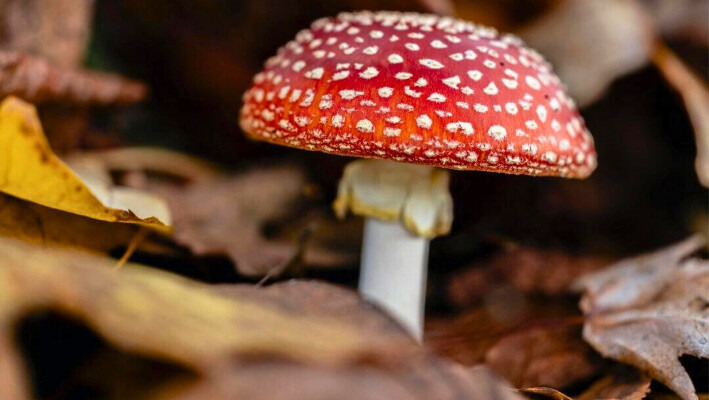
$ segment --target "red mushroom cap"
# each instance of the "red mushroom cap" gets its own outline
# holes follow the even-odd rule
[[[356,157],[385,159],[448,168],[534,175],[549,175],[584,178],[597,166],[593,140],[574,104],[548,63],[536,52],[511,35],[502,35],[493,29],[447,17],[397,12],[358,12],[317,20],[266,62],[265,70],[255,76],[252,87],[245,93],[240,126],[253,138],[292,147]]]

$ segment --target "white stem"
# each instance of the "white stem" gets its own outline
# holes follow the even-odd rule
[[[387,222],[372,218],[366,218],[365,222],[359,288],[360,293],[367,299],[376,303],[392,314],[418,341],[422,340],[427,265],[428,259],[429,239],[414,235],[398,222]]]

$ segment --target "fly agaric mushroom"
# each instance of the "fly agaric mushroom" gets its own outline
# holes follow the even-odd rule
[[[349,211],[366,217],[361,265],[360,292],[389,311],[416,337],[421,339],[428,246],[430,238],[449,233],[452,217],[452,201],[448,189],[448,171],[441,168],[585,179],[595,168],[596,156],[592,138],[574,104],[547,61],[512,35],[499,34],[496,30],[448,17],[396,12],[356,12],[318,20],[309,29],[303,30],[265,63],[265,70],[255,76],[252,87],[245,93],[240,122],[244,131],[252,138],[291,147],[368,159],[355,161],[346,167],[334,208],[341,218]]]

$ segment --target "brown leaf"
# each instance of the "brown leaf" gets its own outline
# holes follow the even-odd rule
[[[667,81],[681,96],[694,130],[696,140],[697,154],[695,162],[695,169],[698,177],[703,186],[709,187],[709,89],[704,81],[700,78],[670,50],[664,46],[658,46],[653,54],[652,60]]]
[[[599,380],[581,394],[575,398],[578,400],[596,400],[600,399],[617,400],[642,400],[650,391],[651,379],[646,375],[636,370],[629,368],[615,368],[613,373]]]
[[[91,105],[114,105],[131,104],[143,100],[146,95],[146,87],[141,83],[111,74],[81,70],[66,69],[54,66],[44,59],[32,56],[16,51],[0,50],[0,97],[15,95],[33,103],[58,102],[69,104],[86,106]]]
[[[49,2],[42,0],[0,0],[0,47],[25,51],[33,55],[46,58],[51,64],[66,68],[76,68],[82,64],[90,33],[90,28],[94,6],[94,2],[90,0],[54,0]]]
[[[581,307],[587,317],[584,329],[584,338],[603,355],[636,366],[673,390],[684,399],[697,399],[691,379],[677,358],[684,354],[709,359],[709,264],[704,260],[696,259],[682,260],[705,244],[705,240],[700,237],[692,237],[682,242],[647,255],[621,261],[607,269],[580,278],[576,286],[584,290]]]
[[[235,262],[240,273],[249,276],[277,275],[292,263],[301,262],[307,265],[323,266],[336,265],[350,260],[349,254],[319,246],[309,247],[307,242],[297,238],[271,239],[263,236],[263,227],[265,223],[289,217],[294,206],[303,201],[307,184],[302,169],[292,166],[259,167],[234,175],[228,175],[220,172],[201,161],[183,154],[165,150],[141,148],[128,148],[100,152],[76,154],[69,159],[87,159],[92,163],[99,163],[107,173],[113,171],[132,171],[141,173],[139,178],[133,177],[133,184],[153,192],[166,199],[173,215],[173,239],[197,255],[225,254]],[[177,178],[185,183],[149,177],[155,172]]]
[[[486,288],[500,282],[510,284],[524,292],[531,293],[542,293],[546,295],[558,295],[568,292],[568,286],[577,277],[606,265],[609,261],[606,257],[572,255],[558,249],[543,249],[522,245],[514,245],[496,253],[484,262],[477,263],[454,274],[449,278],[448,293],[455,305],[461,307],[479,300],[484,293]]]
[[[487,351],[485,358],[485,363],[516,387],[527,387],[544,386],[562,388],[590,378],[598,372],[598,364],[591,354],[591,349],[581,340],[580,329],[561,325],[527,329],[504,336]]]
[[[548,387],[530,387],[519,390],[523,393],[537,395],[556,400],[574,400],[568,396],[556,389]]]
[[[92,329],[110,345],[122,352],[178,365],[198,373],[199,379],[191,376],[167,387],[159,386],[145,398],[276,399],[384,399],[399,398],[424,399],[520,399],[486,369],[468,370],[432,356],[414,342],[386,316],[359,299],[353,292],[321,283],[291,282],[266,288],[247,286],[214,288],[136,265],[127,265],[118,273],[111,271],[112,261],[75,252],[42,249],[8,239],[0,239],[0,344],[6,343],[12,326],[30,311],[48,309],[76,319]],[[15,347],[2,347],[0,369],[0,398],[27,399],[26,382],[21,382],[24,369],[17,365],[20,354]],[[111,375],[110,369],[102,376]]]
[[[617,78],[648,64],[654,41],[654,31],[644,9],[633,0],[565,0],[518,33],[529,45],[548,57],[562,81],[566,84],[572,97],[583,107],[599,98],[610,84]]]
[[[512,288],[497,288],[491,290],[485,297],[483,305],[474,307],[458,317],[430,319],[426,322],[425,343],[438,353],[466,365],[475,365],[483,362],[515,386],[520,387],[546,385],[561,388],[591,377],[597,372],[599,365],[592,351],[581,339],[580,330],[574,327],[580,320],[572,309],[556,299],[549,301],[525,297]]]

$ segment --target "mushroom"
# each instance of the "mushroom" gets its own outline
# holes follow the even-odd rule
[[[354,12],[317,20],[266,62],[264,70],[255,76],[252,87],[245,93],[240,122],[244,131],[252,138],[286,146],[365,159],[351,162],[345,170],[333,208],[341,218],[349,211],[366,218],[361,262],[360,293],[387,309],[419,340],[422,335],[423,308],[429,239],[449,233],[452,220],[452,200],[448,188],[449,175],[447,169],[472,170],[541,176],[587,178],[597,165],[593,140],[574,103],[547,62],[515,36],[500,33],[493,29],[449,17],[397,12]]]

